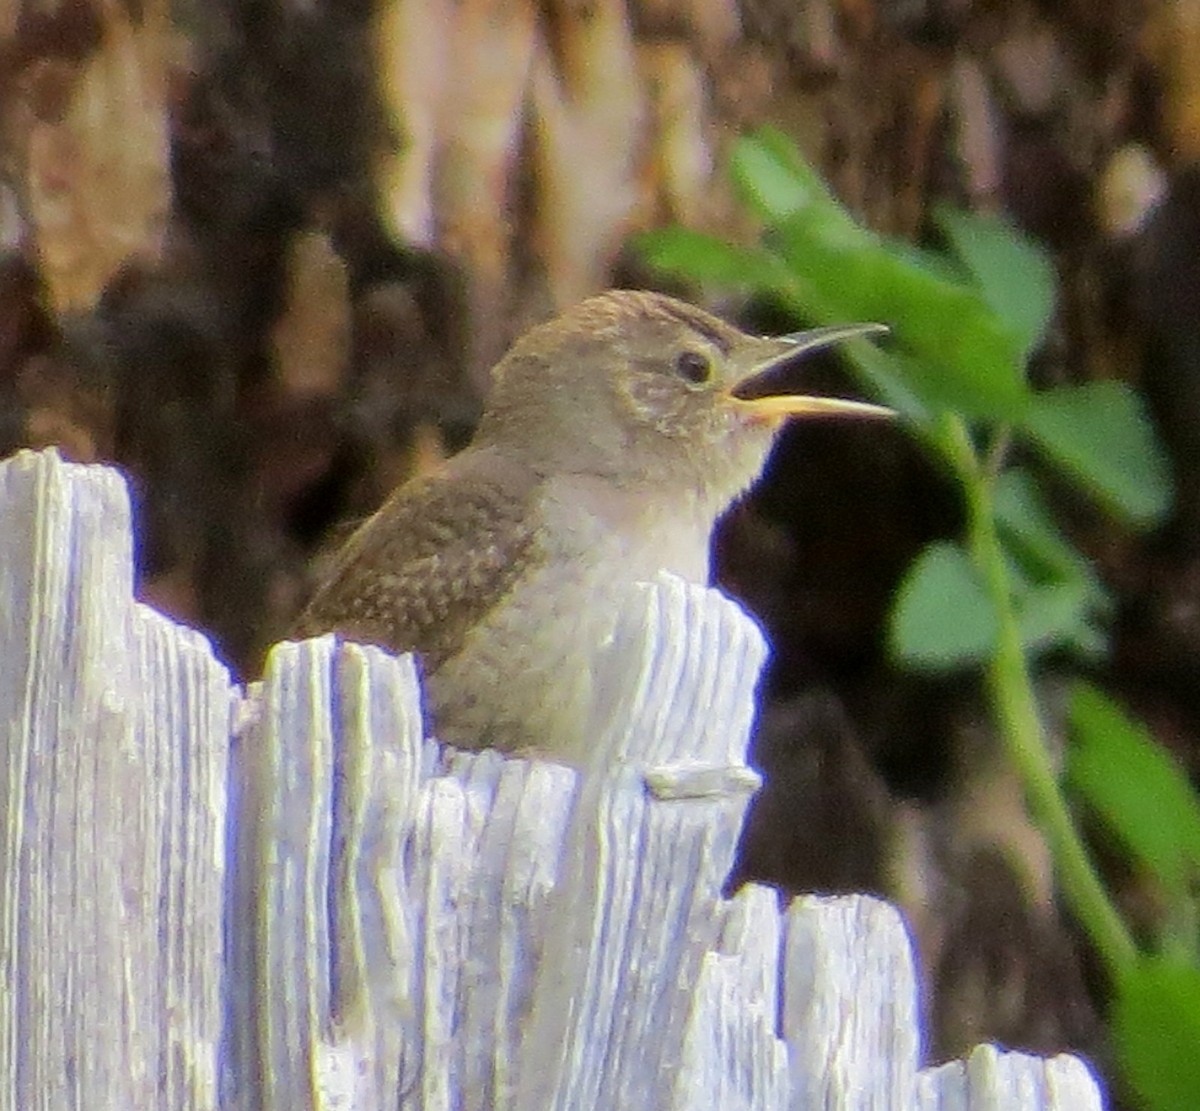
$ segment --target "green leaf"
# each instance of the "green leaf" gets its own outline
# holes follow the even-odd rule
[[[788,281],[788,276],[781,272],[779,258],[758,248],[745,248],[732,245],[712,236],[681,227],[670,227],[646,233],[635,238],[634,245],[648,264],[662,271],[698,282],[709,282],[720,285],[770,291],[781,281]]]
[[[899,589],[891,618],[890,643],[893,654],[900,663],[918,670],[946,671],[979,664],[993,652],[997,629],[994,611],[965,551],[956,543],[936,542],[926,547],[909,569]]]
[[[845,208],[836,199],[815,169],[804,160],[791,139],[778,130],[766,127],[736,141],[731,154],[731,171],[735,187],[744,201],[768,224],[776,224],[800,212],[805,212],[826,228],[837,228],[865,239],[871,234],[858,226]]]
[[[945,254],[940,254],[904,240],[885,240],[887,251],[897,260],[913,268],[924,271],[932,277],[959,287],[968,287],[972,280],[970,273],[955,260]]]
[[[890,325],[896,338],[913,359],[913,389],[933,406],[950,408],[970,416],[1013,421],[1020,419],[1030,398],[1012,340],[996,316],[975,290],[951,280],[882,242],[847,243],[844,237],[830,235],[804,216],[796,216],[776,228],[780,251],[789,269],[800,273],[834,320],[880,320]]]
[[[1042,341],[1054,310],[1057,275],[1047,254],[1013,226],[995,217],[975,214],[941,205],[934,216],[953,250],[974,277],[986,302],[1010,330],[1016,342],[1018,360],[1023,364],[1033,349]]]
[[[1101,621],[1112,612],[1112,599],[1089,562],[1060,531],[1032,476],[1021,467],[1012,467],[999,474],[993,487],[993,506],[999,535],[1010,565],[1010,576],[1014,582],[1024,582],[1026,590],[1042,589],[1052,591],[1048,599],[1026,598],[1018,592],[1016,602],[1028,643],[1035,644],[1034,630],[1042,629],[1046,638],[1039,643],[1070,648],[1089,660],[1105,652],[1108,640]],[[1046,623],[1053,618],[1061,619],[1058,637],[1050,636]],[[1075,604],[1076,614],[1074,621],[1065,621],[1068,604]],[[1047,603],[1047,612],[1033,617],[1041,602]]]
[[[1115,1044],[1122,1071],[1140,1097],[1139,1106],[1148,1111],[1192,1111],[1200,1102],[1200,970],[1193,966],[1157,956],[1142,959],[1118,981],[1112,1017]]]
[[[1149,526],[1164,518],[1173,497],[1170,469],[1140,400],[1125,383],[1102,381],[1073,387],[1062,387],[1036,395],[1023,420],[1023,431],[1045,455],[1092,493],[1111,513],[1135,526]]]
[[[895,351],[889,351],[870,343],[852,343],[844,346],[843,350],[869,395],[920,426],[930,421],[929,407],[912,385],[916,376],[912,367],[912,360]]]
[[[928,413],[947,412],[959,413],[968,418],[987,420],[999,419],[998,412],[1016,416],[1026,398],[1024,390],[1009,388],[1018,382],[1006,374],[991,376],[980,361],[962,367],[963,373],[948,367],[928,352],[924,355],[910,353],[914,346],[924,346],[924,337],[918,337],[916,345],[911,342],[913,337],[905,325],[893,326],[893,333],[903,346],[888,352],[908,389],[921,400]]]
[[[998,476],[993,487],[993,504],[998,530],[1006,541],[1021,553],[1025,564],[1032,562],[1042,570],[1042,577],[1058,579],[1083,576],[1096,581],[1088,561],[1062,533],[1046,504],[1032,475],[1025,468],[1009,467]]]
[[[1030,562],[1025,551],[1015,549],[1007,536],[1000,534],[1001,552],[1009,582],[1013,608],[1024,648],[1031,652],[1059,649],[1070,651],[1082,659],[1092,661],[1103,655],[1108,643],[1102,620],[1109,607],[1109,600],[1095,580],[1083,575],[1047,576],[1042,565]]]
[[[1185,898],[1200,870],[1200,804],[1183,770],[1140,724],[1130,719],[1120,707],[1095,687],[1080,683],[1071,695],[1070,718],[1074,739],[1068,753],[1067,777],[1070,785],[1104,821],[1135,858],[1151,869],[1175,899]]]
[[[1034,586],[1019,594],[1013,601],[1023,647],[1028,651],[1043,650],[1051,648],[1076,646],[1081,635],[1086,635],[1088,628],[1088,595],[1085,583],[1078,579]]]

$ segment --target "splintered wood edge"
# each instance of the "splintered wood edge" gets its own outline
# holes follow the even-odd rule
[[[726,904],[722,932],[716,948],[705,954],[695,989],[669,1109],[673,1111],[706,1111],[713,1107],[786,1108],[790,1102],[789,1052],[778,1032],[778,995],[782,923],[776,891],[749,884]]]
[[[201,636],[132,601],[132,543],[126,487],[113,470],[68,464],[49,451],[20,453],[0,464],[0,596],[0,704],[10,714],[0,767],[6,819],[1,864],[0,945],[22,972],[0,1004],[0,1067],[13,1106],[40,1108],[147,1106],[216,1108],[222,1022],[221,975],[226,763],[232,700],[229,677]],[[23,1066],[6,1052],[20,1044]]]
[[[402,845],[419,809],[425,752],[413,660],[324,637],[274,647],[262,682],[250,689],[235,752],[234,783],[241,790],[231,917],[244,925],[241,946],[231,957],[231,977],[255,983],[254,1001],[233,1025],[243,1033],[232,1066],[246,1107],[303,1107],[311,1097],[310,1080],[329,1102],[361,1100],[364,1084],[398,1090],[398,1033],[411,1016],[412,944],[399,875]]]
[[[782,1030],[791,1050],[792,1097],[802,1106],[840,1106],[848,1101],[889,1106],[897,1093],[913,1091],[920,1047],[915,971],[909,938],[899,912],[885,902],[862,896],[825,897],[807,896],[794,900],[786,913],[782,999]]]
[[[915,1111],[991,1111],[995,1108],[1029,1108],[1038,1111],[1102,1111],[1104,1103],[1100,1086],[1086,1063],[1079,1056],[1059,1055],[1049,1059],[1022,1053],[1005,1051],[990,1044],[974,1048],[967,1058],[924,1070],[918,1078]]]
[[[628,762],[643,767],[716,767],[743,766],[754,712],[754,689],[767,651],[757,626],[737,604],[715,591],[664,573],[651,582],[634,585],[619,611],[617,626],[610,644],[599,647],[596,667],[597,711],[593,767]]]
[[[146,936],[143,958],[132,965],[146,981],[157,982],[165,1031],[158,1096],[167,1107],[216,1107],[219,1081],[217,1062],[225,1015],[220,991],[225,925],[221,910],[225,895],[229,735],[237,696],[227,670],[215,659],[206,638],[181,627],[150,608],[138,605],[134,611],[135,690],[140,692],[132,737],[135,760],[145,765],[145,783],[165,801],[151,809],[162,820],[157,831],[149,823],[136,839],[148,858],[161,858],[162,865],[139,893],[127,882],[126,895],[144,900],[143,922],[154,922],[153,905],[161,900],[161,932]]]
[[[676,1054],[702,1016],[695,1011],[691,992],[720,936],[724,912],[719,893],[732,862],[742,815],[759,777],[745,766],[754,688],[765,648],[756,627],[729,599],[668,575],[630,591],[610,644],[601,648],[595,670],[599,712],[594,750],[582,776],[554,901],[555,925],[540,969],[527,1041],[532,1046],[519,1077],[517,1105],[567,1109],[583,1106],[667,1106],[677,1081],[654,1063]]]

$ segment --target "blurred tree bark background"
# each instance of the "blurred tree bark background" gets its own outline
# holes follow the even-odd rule
[[[249,678],[310,587],[320,550],[403,479],[441,460],[468,439],[487,388],[487,369],[522,329],[602,287],[654,283],[627,245],[634,232],[676,221],[738,239],[755,234],[732,200],[722,162],[732,138],[770,122],[797,138],[842,199],[876,229],[920,239],[935,200],[1006,212],[1054,251],[1062,282],[1059,319],[1033,370],[1041,382],[1123,377],[1145,390],[1173,458],[1181,495],[1173,524],[1149,540],[1111,535],[1070,501],[1061,508],[1121,604],[1106,676],[1195,774],[1200,724],[1200,173],[1200,4],[1193,0],[1065,0],[0,0],[0,452],[55,443],[70,459],[116,461],[131,477],[137,505],[141,597],[209,633],[228,663]],[[881,891],[906,907],[920,942],[938,1059],[986,1038],[1043,1051],[1066,1047],[1103,1057],[1103,985],[1058,906],[1044,846],[984,719],[974,680],[920,682],[889,667],[880,635],[890,595],[913,553],[960,523],[953,494],[898,429],[838,426],[789,432],[759,493],[731,513],[716,542],[719,578],[761,617],[775,647],[756,750],[769,781],[749,822],[739,875],[798,889]],[[776,324],[769,306],[724,301],[713,307],[765,330]],[[1136,877],[1114,875],[1132,915],[1143,898]],[[814,368],[817,380],[847,388],[833,364]],[[1042,684],[1052,721],[1057,690],[1052,666]]]

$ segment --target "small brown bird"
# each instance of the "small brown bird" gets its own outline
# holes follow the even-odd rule
[[[575,764],[585,759],[592,702],[592,661],[612,631],[617,600],[632,582],[651,579],[662,569],[699,583],[708,582],[710,533],[718,516],[759,475],[778,430],[789,416],[828,414],[886,415],[891,411],[864,403],[783,393],[778,373],[805,353],[882,328],[876,324],[825,328],[781,338],[753,338],[705,311],[655,292],[614,291],[592,298],[520,338],[494,370],[490,396],[474,441],[437,474],[404,484],[351,536],[293,631],[295,637],[334,631],[349,639],[420,654],[428,709],[438,739],[462,747],[528,748]]]

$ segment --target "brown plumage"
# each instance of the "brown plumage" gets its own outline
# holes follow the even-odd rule
[[[332,629],[352,640],[378,644],[399,651],[419,651],[426,669],[433,669],[459,649],[464,635],[512,588],[533,551],[537,533],[529,509],[534,485],[528,473],[505,465],[494,453],[466,452],[451,460],[441,473],[413,481],[364,527],[356,532],[337,555],[325,584],[295,624],[293,635],[304,638]]]
[[[881,410],[848,402],[791,396],[740,399],[748,381],[809,349],[870,330],[867,325],[780,339],[752,338],[708,313],[657,293],[614,292],[590,300],[521,338],[494,371],[491,396],[474,443],[437,473],[400,487],[350,539],[293,631],[296,637],[328,632],[420,655],[435,732],[443,740],[469,747],[535,748],[573,761],[582,760],[594,718],[590,663],[609,634],[623,588],[665,569],[702,583],[708,576],[708,537],[718,513],[754,480],[786,415]]]

